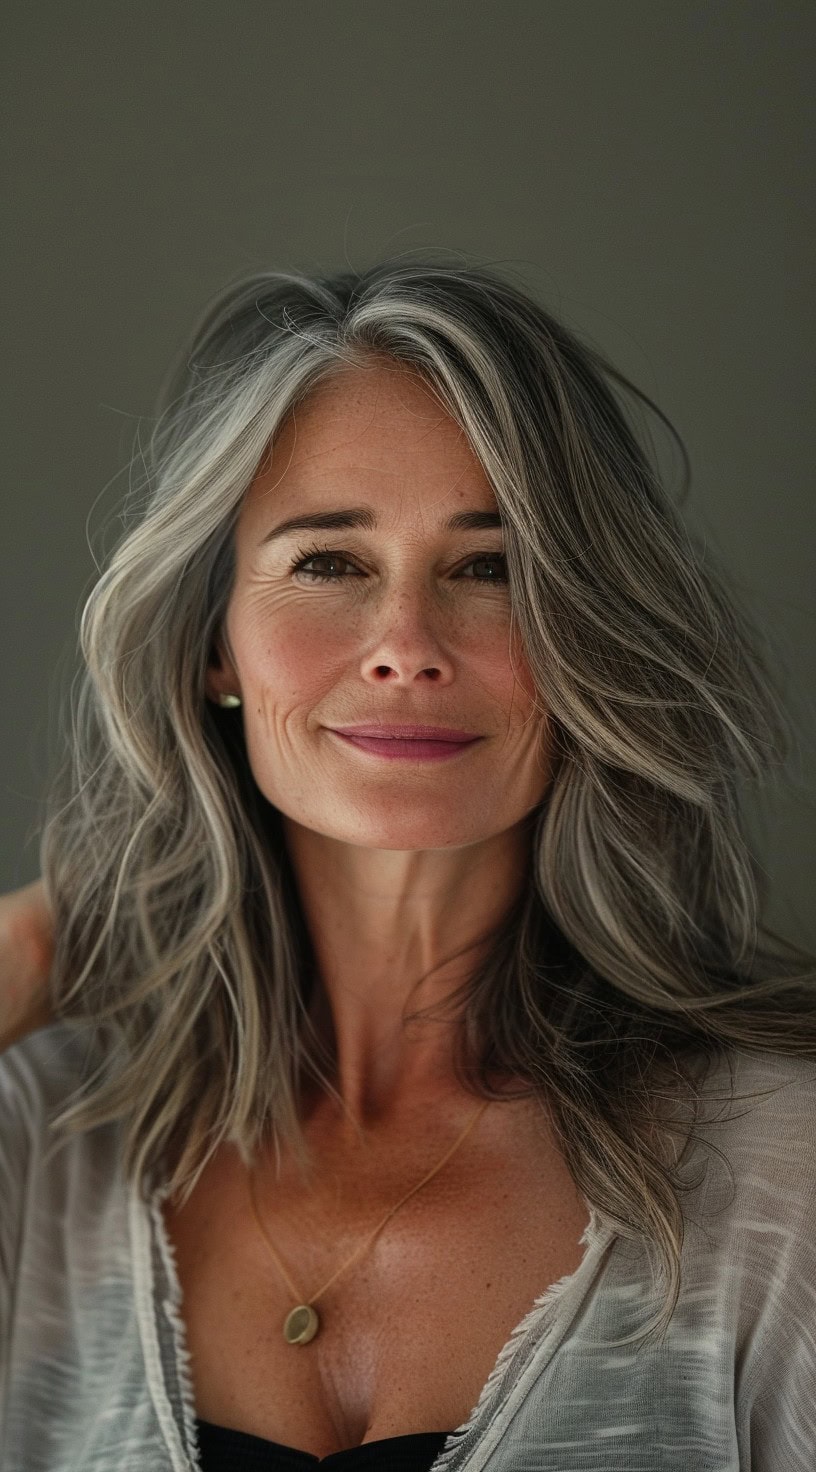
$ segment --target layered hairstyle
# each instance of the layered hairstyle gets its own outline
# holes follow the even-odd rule
[[[740,792],[787,759],[792,729],[752,619],[683,521],[637,431],[632,406],[664,415],[643,393],[505,273],[459,261],[397,258],[330,276],[270,269],[228,286],[208,308],[165,385],[148,443],[134,457],[135,483],[119,539],[84,605],[80,626],[81,669],[72,687],[63,751],[47,792],[39,857],[56,927],[51,997],[56,1018],[96,1031],[100,1061],[51,1124],[62,1135],[121,1120],[125,1174],[145,1194],[159,1177],[184,1201],[216,1147],[230,1140],[250,1167],[263,1140],[291,1148],[307,1173],[311,1162],[299,1115],[303,1079],[335,1094],[332,1056],[310,1021],[316,962],[276,809],[260,793],[249,766],[240,716],[206,699],[203,679],[234,581],[233,531],[242,499],[285,419],[322,380],[387,359],[420,377],[464,432],[489,478],[504,525],[512,635],[520,638],[555,758],[546,796],[529,817],[530,864],[523,892],[491,936],[485,957],[444,1003],[409,1016],[416,1022],[453,1021],[457,1077],[477,1097],[506,1098],[501,1077],[547,1105],[574,1181],[599,1214],[653,1249],[663,1308],[641,1338],[665,1331],[679,1294],[683,1230],[681,1165],[698,1123],[708,1065],[740,1049],[816,1058],[815,959],[762,923],[762,876],[747,839]]]

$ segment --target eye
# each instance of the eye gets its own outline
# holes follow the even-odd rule
[[[344,575],[335,573],[317,572],[306,567],[307,562],[322,560],[331,564],[345,564],[353,567],[354,565],[346,554],[323,547],[315,547],[308,549],[297,548],[297,559],[290,564],[290,573],[295,573],[313,582],[336,582],[344,580]],[[480,563],[497,565],[499,571],[487,576],[477,575],[464,580],[485,584],[507,585],[508,579],[505,554],[492,551],[486,551],[474,555],[465,565],[468,569]],[[366,576],[357,571],[356,576]]]
[[[298,548],[297,559],[290,566],[290,572],[298,573],[312,581],[329,582],[343,580],[335,574],[315,572],[305,567],[306,562],[321,560],[334,564],[345,563],[350,565],[349,560],[342,554],[326,548],[314,547],[308,550]]]
[[[474,577],[474,581],[494,583],[507,583],[508,578],[505,555],[500,553],[488,552],[475,555],[465,566],[470,567],[478,563],[497,564],[500,570],[498,574],[490,577]]]

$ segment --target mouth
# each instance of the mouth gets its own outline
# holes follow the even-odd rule
[[[363,752],[388,760],[443,760],[452,758],[466,751],[483,739],[478,736],[470,736],[464,739],[438,738],[434,739],[372,736],[363,735],[358,731],[342,731],[327,727],[340,741]]]
[[[357,737],[369,737],[377,739],[393,739],[435,741],[467,742],[478,738],[479,734],[456,728],[447,728],[439,726],[377,722],[338,728],[331,728],[340,734]]]

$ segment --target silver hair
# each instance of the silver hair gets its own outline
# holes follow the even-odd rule
[[[159,1171],[184,1201],[216,1148],[229,1139],[249,1166],[265,1134],[310,1166],[299,1118],[298,1079],[311,1078],[335,1096],[331,1056],[309,1020],[315,958],[275,808],[261,797],[250,772],[239,718],[204,698],[204,674],[234,580],[233,530],[242,499],[283,422],[312,389],[335,373],[365,370],[382,355],[419,376],[463,430],[487,474],[504,522],[513,629],[520,638],[556,758],[547,795],[531,816],[529,881],[490,939],[489,953],[451,998],[459,1081],[478,1097],[505,1098],[498,1077],[514,1078],[550,1109],[575,1184],[624,1236],[654,1244],[666,1302],[649,1335],[666,1327],[678,1298],[683,1227],[675,1115],[660,1115],[659,1099],[688,1102],[680,1143],[694,1137],[707,1063],[742,1048],[816,1058],[813,958],[759,923],[761,877],[745,836],[739,784],[757,781],[789,752],[785,711],[749,616],[684,524],[636,434],[628,400],[661,412],[600,355],[510,280],[483,266],[399,257],[361,271],[322,276],[270,270],[228,286],[206,311],[166,385],[122,535],[85,604],[79,633],[83,665],[75,685],[64,759],[49,788],[41,848],[42,873],[57,922],[52,990],[56,1015],[99,1031],[103,1061],[52,1126],[67,1133],[121,1119],[125,1172],[144,1191]],[[439,1007],[410,1015],[431,1023]]]

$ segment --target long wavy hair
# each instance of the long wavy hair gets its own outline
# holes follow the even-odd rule
[[[788,757],[791,728],[757,629],[707,552],[698,549],[637,435],[632,408],[653,410],[683,445],[657,406],[514,281],[478,264],[402,257],[330,276],[268,270],[231,284],[210,305],[166,382],[148,442],[134,458],[135,483],[120,537],[83,608],[65,751],[46,794],[40,858],[56,934],[51,986],[55,1017],[97,1029],[101,1059],[51,1125],[65,1135],[121,1119],[125,1174],[144,1193],[158,1171],[184,1201],[215,1149],[229,1139],[249,1167],[264,1136],[311,1163],[299,1113],[304,1078],[335,1095],[331,1055],[311,1021],[315,958],[276,809],[260,793],[249,766],[240,717],[204,698],[205,670],[234,580],[233,530],[243,496],[285,417],[323,380],[384,355],[422,378],[466,435],[490,480],[504,524],[513,631],[520,637],[556,758],[547,795],[529,819],[530,861],[525,889],[490,938],[486,956],[450,997],[457,1077],[476,1097],[503,1098],[502,1075],[547,1105],[576,1186],[621,1234],[654,1248],[665,1302],[643,1339],[665,1330],[679,1295],[683,1223],[679,1166],[698,1120],[707,1063],[742,1049],[816,1058],[815,958],[760,923],[762,874],[746,839],[739,792]],[[411,1016],[433,1021],[441,1005]]]

